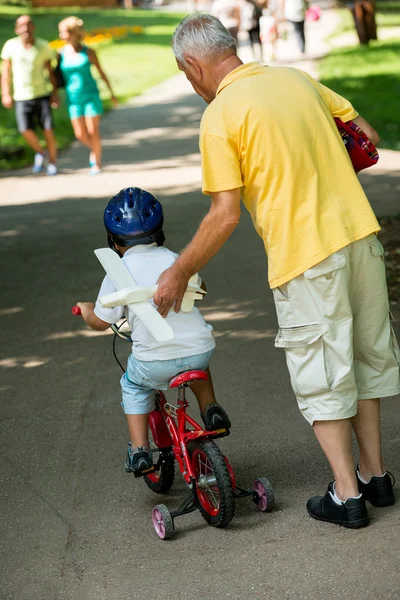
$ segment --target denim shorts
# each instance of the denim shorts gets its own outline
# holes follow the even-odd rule
[[[168,360],[158,361],[139,361],[131,354],[128,360],[127,371],[121,378],[122,396],[122,404],[125,414],[149,414],[155,407],[155,391],[159,389],[164,391],[168,389],[169,380],[179,373],[189,370],[205,370],[214,352],[214,348],[210,351],[192,356]]]

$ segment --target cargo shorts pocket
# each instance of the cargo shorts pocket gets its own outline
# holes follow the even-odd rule
[[[315,279],[322,276],[327,280],[331,280],[334,272],[345,267],[347,263],[347,259],[345,254],[341,251],[338,251],[325,259],[313,267],[309,269],[304,272],[304,277],[307,279]]]
[[[371,252],[374,257],[380,257],[380,259],[384,262],[385,258],[384,255],[385,251],[381,243],[375,235],[375,239],[374,239],[369,243],[370,249]]]
[[[279,328],[278,334],[275,340],[275,347],[284,349],[292,387],[296,396],[303,397],[322,395],[330,392],[330,387],[328,383],[325,364],[324,345],[323,341],[324,325],[319,323],[287,328]]]

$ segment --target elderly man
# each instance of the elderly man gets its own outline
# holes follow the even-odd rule
[[[58,101],[56,92],[51,93],[51,87],[46,76],[47,71],[55,89],[56,85],[51,65],[51,61],[55,54],[51,49],[47,41],[34,36],[35,27],[29,15],[23,15],[16,20],[15,29],[17,37],[6,41],[0,56],[3,61],[1,82],[2,92],[2,103],[5,108],[12,108],[14,99],[18,130],[35,153],[33,172],[38,173],[44,169],[45,155],[35,132],[37,124],[43,129],[48,151],[47,175],[57,175],[57,170],[56,164],[57,156],[56,142],[54,137],[51,110],[51,104],[57,105]]]
[[[174,33],[173,48],[179,66],[196,91],[209,104],[202,118],[200,134],[204,193],[212,196],[211,206],[193,239],[173,266],[161,275],[155,301],[164,317],[173,306],[179,310],[189,277],[203,267],[221,248],[240,221],[240,197],[252,216],[255,227],[264,242],[269,261],[269,282],[273,292],[279,327],[275,345],[284,348],[292,385],[301,412],[311,425],[332,468],[335,480],[324,495],[310,498],[306,508],[312,517],[354,528],[366,526],[369,521],[365,500],[376,506],[387,506],[394,503],[392,485],[381,455],[380,432],[380,398],[400,393],[398,346],[391,326],[382,247],[376,236],[379,225],[357,178],[333,119],[354,120],[376,144],[378,135],[347,101],[295,68],[263,68],[258,63],[243,64],[237,56],[235,42],[219,21],[207,15],[191,15],[183,20]],[[360,451],[358,468],[355,472],[351,446],[352,427],[355,431]]]

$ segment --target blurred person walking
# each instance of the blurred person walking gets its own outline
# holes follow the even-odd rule
[[[76,139],[90,149],[89,163],[91,175],[95,175],[101,172],[102,147],[100,133],[100,118],[104,111],[97,84],[91,72],[91,65],[95,66],[110,92],[112,101],[115,106],[118,102],[109,80],[102,68],[94,50],[83,45],[82,41],[84,37],[83,21],[75,16],[64,18],[58,25],[60,38],[66,42],[59,54],[59,68],[62,74],[65,85],[69,115]]]
[[[255,46],[258,44],[260,49],[260,61],[263,62],[263,51],[260,33],[260,20],[262,16],[262,7],[254,0],[243,0],[240,7],[240,24],[242,31],[246,31],[249,37],[254,57],[256,58]]]
[[[56,142],[53,129],[51,106],[56,107],[58,103],[54,73],[51,66],[51,61],[54,57],[54,53],[46,40],[35,37],[35,25],[29,15],[22,15],[16,20],[15,27],[16,37],[9,40],[4,44],[0,57],[3,61],[1,81],[2,97],[2,104],[7,109],[11,109],[14,104],[18,130],[22,135],[27,143],[35,151],[33,173],[40,173],[44,167],[46,155],[35,132],[36,127],[40,126],[43,130],[48,156],[47,175],[57,175],[57,169],[56,165],[57,155]]]
[[[304,54],[306,49],[305,28],[306,11],[308,7],[308,3],[307,0],[282,0],[283,14],[285,19],[293,25],[296,40],[301,53]]]
[[[237,44],[238,42],[238,35],[241,24],[241,8],[239,2],[236,0],[215,0],[212,6],[211,14],[220,20],[224,26],[229,32]]]
[[[377,29],[375,15],[375,3],[370,0],[356,0],[349,5],[349,7],[353,15],[356,31],[361,45],[368,45],[371,40],[377,40]]]

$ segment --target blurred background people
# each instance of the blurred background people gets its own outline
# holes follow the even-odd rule
[[[292,23],[297,43],[301,53],[304,54],[306,49],[305,28],[305,17],[308,6],[307,0],[282,0],[283,15],[286,20]]]
[[[260,33],[260,20],[262,16],[262,9],[255,0],[242,0],[240,7],[240,24],[241,30],[247,32],[252,48],[254,58],[259,58],[260,62],[263,62],[263,52]],[[259,56],[258,57],[255,48],[258,47]]]
[[[356,0],[349,5],[349,7],[352,13],[356,29],[360,44],[367,45],[372,40],[377,40],[377,29],[375,15],[375,3],[370,0]]]
[[[237,44],[238,39],[238,35],[240,27],[241,11],[240,5],[238,0],[215,0],[211,9],[211,14],[219,19],[235,40]]]
[[[84,36],[83,21],[76,17],[72,16],[64,19],[59,23],[59,37],[67,43],[60,51],[59,66],[64,79],[68,106],[68,110],[75,136],[80,142],[88,147],[90,151],[89,159],[90,173],[95,175],[101,172],[102,147],[100,133],[100,119],[103,112],[103,107],[98,88],[91,72],[91,65],[96,67],[102,79],[108,87],[114,106],[118,103],[109,80],[101,67],[95,51],[82,43]]]
[[[35,27],[30,15],[22,15],[16,20],[15,29],[16,37],[9,40],[4,44],[0,57],[3,61],[1,82],[2,96],[2,103],[5,108],[10,109],[15,105],[16,118],[18,130],[35,153],[33,169],[33,173],[38,173],[42,171],[48,157],[47,170],[47,175],[57,175],[57,169],[56,165],[57,155],[56,142],[53,129],[51,106],[57,106],[58,102],[57,92],[54,91],[56,84],[51,62],[55,55],[46,40],[35,37]],[[35,131],[38,127],[42,128],[47,148],[47,157],[42,147]]]

